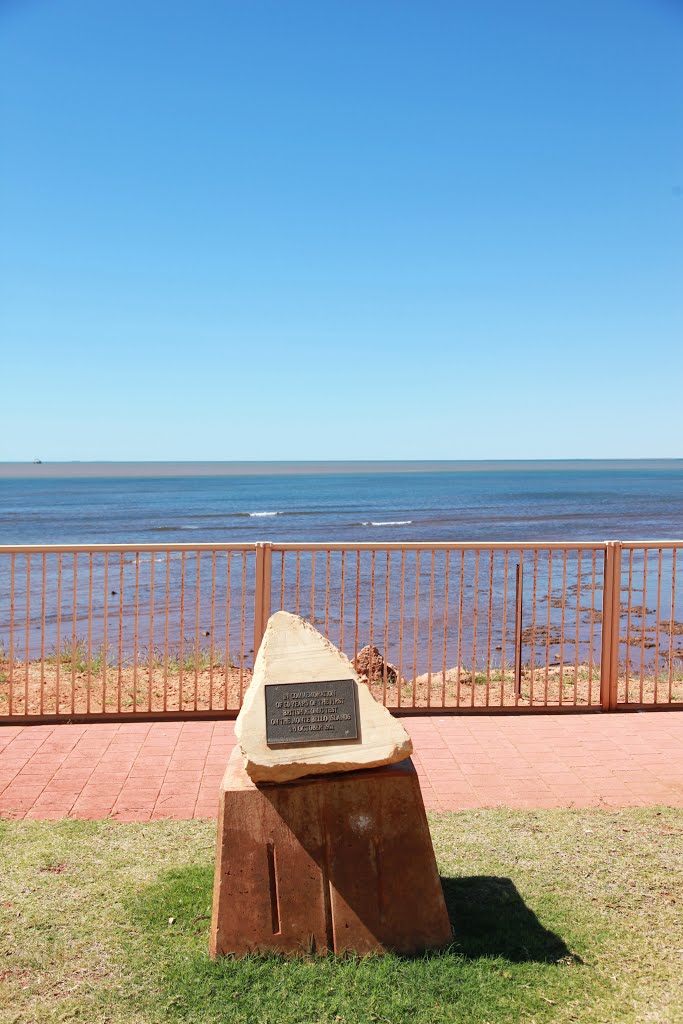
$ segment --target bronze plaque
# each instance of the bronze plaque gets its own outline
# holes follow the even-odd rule
[[[358,739],[358,729],[356,699],[356,685],[354,679],[344,679],[309,683],[286,683],[266,684],[265,689],[266,719],[266,741],[269,746],[292,746],[304,743],[314,744]]]

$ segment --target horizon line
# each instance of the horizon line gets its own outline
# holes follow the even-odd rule
[[[396,459],[270,460],[120,460],[10,461],[0,462],[0,479],[26,479],[35,481],[43,479],[78,478],[173,477],[321,475],[374,473],[378,474],[403,473],[456,472],[471,473],[501,470],[525,469],[541,471],[545,469],[584,470],[643,468],[683,468],[683,458],[668,457],[632,458],[505,459]]]

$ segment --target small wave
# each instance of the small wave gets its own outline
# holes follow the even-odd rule
[[[275,511],[263,511],[259,512],[254,512],[248,513],[248,517],[271,517],[280,514],[279,512]]]
[[[360,525],[367,526],[372,526],[376,527],[387,526],[394,526],[409,525],[413,522],[407,519],[406,521],[378,521],[364,522]]]
[[[163,525],[151,527],[149,528],[151,532],[174,532],[178,530],[193,530],[200,529],[201,525],[188,525],[182,524],[177,526],[169,525]]]

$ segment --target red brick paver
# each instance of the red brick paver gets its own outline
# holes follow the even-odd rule
[[[500,806],[516,808],[571,807],[683,806],[683,711],[600,715],[509,715],[413,717],[403,719],[415,742],[414,759],[428,808],[439,810]],[[116,724],[0,726],[0,818],[104,818],[127,821],[173,818],[212,817],[216,812],[218,786],[234,742],[234,722],[169,721]]]

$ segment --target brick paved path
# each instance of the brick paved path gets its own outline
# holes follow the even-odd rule
[[[659,804],[683,807],[683,711],[600,715],[505,715],[404,718],[415,743],[415,760],[427,807],[441,811],[504,805],[513,808],[570,807],[620,807]],[[234,722],[177,722],[72,725],[0,726],[0,816],[7,818],[111,818],[124,821],[215,816],[218,786],[234,742]]]

